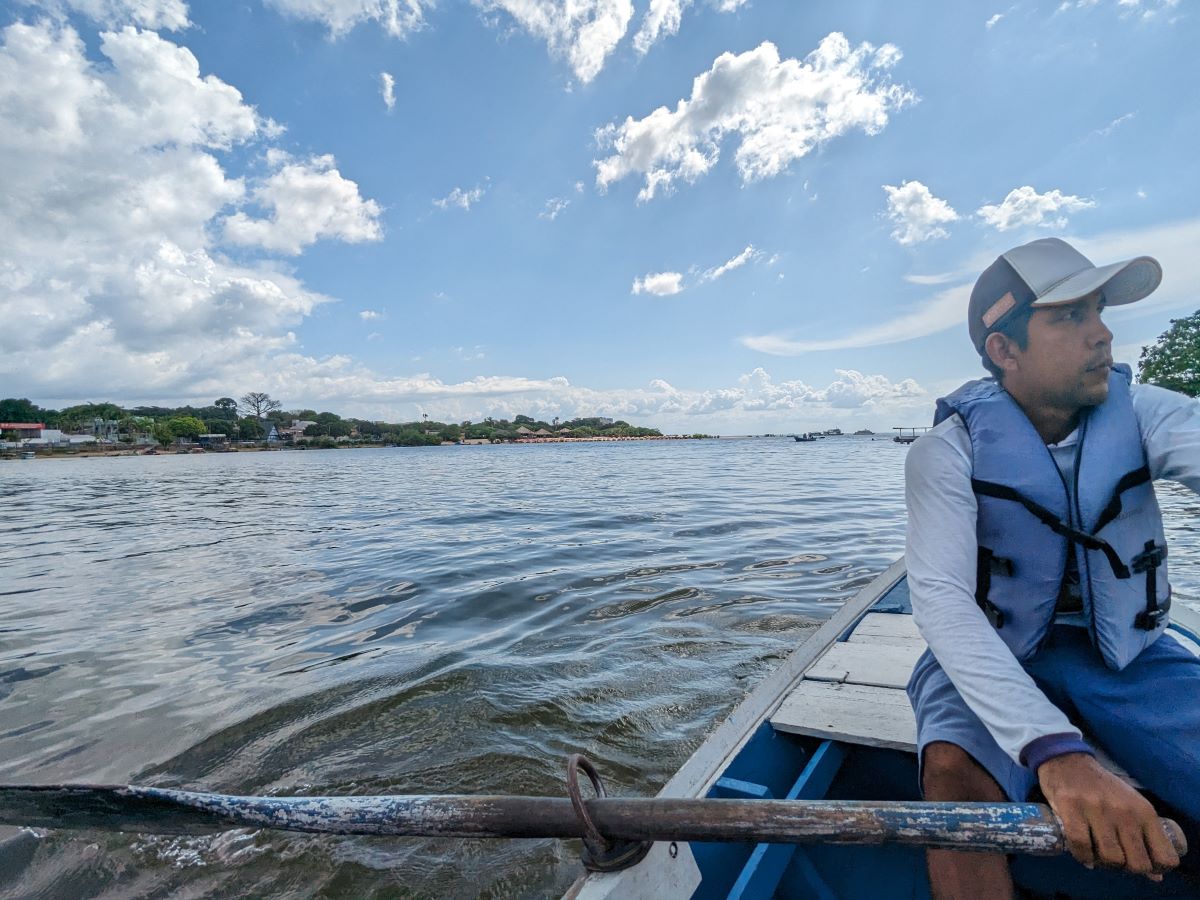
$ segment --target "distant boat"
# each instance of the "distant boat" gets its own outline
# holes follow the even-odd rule
[[[805,433],[798,435],[792,435],[795,442],[812,442],[818,440],[817,436],[810,433]]]
[[[869,429],[859,429],[852,433],[856,436],[870,436],[876,434]]]
[[[825,430],[822,434],[825,436],[842,436],[843,432],[838,428],[834,428]]]

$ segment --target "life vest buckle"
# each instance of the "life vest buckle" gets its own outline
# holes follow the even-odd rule
[[[1158,607],[1152,610],[1145,610],[1137,614],[1135,618],[1135,626],[1139,629],[1147,631],[1153,631],[1158,629],[1168,615],[1169,607]]]
[[[1166,556],[1166,548],[1157,546],[1153,541],[1147,541],[1143,551],[1131,559],[1130,563],[1133,572],[1138,573],[1146,572],[1152,569],[1156,569],[1161,566]]]
[[[990,601],[986,600],[979,604],[986,617],[993,627],[998,630],[1002,628],[1005,622],[1005,614],[997,605]]]

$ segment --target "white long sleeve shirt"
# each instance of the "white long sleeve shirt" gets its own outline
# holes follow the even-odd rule
[[[979,717],[1000,747],[1019,763],[1022,749],[1040,737],[1080,733],[1041,692],[987,620],[975,601],[977,500],[971,487],[972,459],[970,438],[963,421],[955,415],[937,425],[911,446],[906,462],[906,498],[908,514],[906,561],[914,621],[931,650],[971,710]],[[1200,401],[1150,385],[1133,385],[1130,392],[1152,478],[1178,481],[1200,494]],[[1072,466],[1077,432],[1049,449],[1062,470]]]

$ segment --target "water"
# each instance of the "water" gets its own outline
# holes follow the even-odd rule
[[[903,447],[884,440],[843,438],[803,445],[783,440],[662,442],[169,456],[6,463],[0,473],[0,781],[138,783],[239,793],[561,793],[565,756],[578,750],[595,760],[615,794],[653,795],[727,711],[806,634],[903,551]],[[187,838],[53,832],[21,835],[0,859],[0,893],[44,897],[230,895],[440,897],[554,896],[580,872],[573,843],[553,841],[447,841],[294,835],[241,830],[216,837]],[[1194,543],[1195,496],[1170,486],[1160,491],[1174,548]],[[1200,564],[1177,548],[1171,574],[1185,596],[1200,593]]]

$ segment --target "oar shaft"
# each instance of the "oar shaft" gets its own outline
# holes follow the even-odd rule
[[[44,827],[87,828],[156,833],[212,832],[242,826],[341,834],[455,837],[577,838],[584,834],[580,821],[566,798],[493,796],[250,797],[135,787],[62,786],[58,787],[0,787],[0,823]],[[586,801],[598,830],[608,838],[628,840],[871,844],[892,843],[1054,856],[1065,851],[1061,824],[1048,806],[1033,804],[936,803],[884,803],[824,801],[605,798]],[[1177,826],[1167,828],[1181,852],[1187,850]]]

